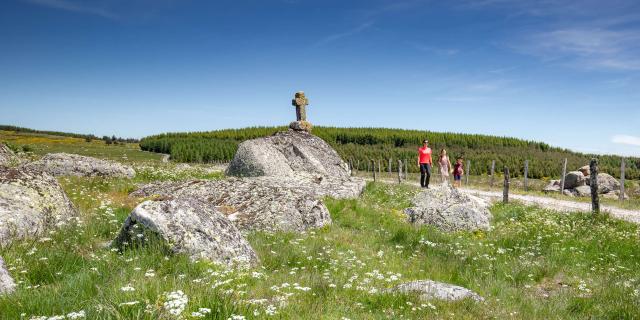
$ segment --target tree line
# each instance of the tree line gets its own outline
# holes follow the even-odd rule
[[[529,159],[529,176],[533,178],[557,177],[561,176],[563,159],[568,158],[567,170],[571,171],[588,164],[591,158],[598,157],[601,171],[620,177],[621,156],[585,154],[551,146],[545,143],[507,137],[473,134],[378,128],[353,128],[315,127],[313,133],[327,142],[336,149],[345,161],[351,161],[354,166],[360,165],[360,170],[365,170],[370,160],[380,161],[383,170],[388,171],[388,159],[392,157],[392,170],[397,171],[397,159],[409,161],[409,172],[417,172],[416,159],[416,151],[426,137],[429,141],[434,153],[434,159],[443,147],[447,150],[451,159],[461,157],[471,161],[470,174],[477,175],[490,173],[492,160],[496,160],[496,171],[501,172],[504,166],[509,167],[512,177],[524,176],[524,161]],[[204,132],[168,133],[145,137],[140,142],[140,146],[143,150],[170,154],[175,161],[192,162],[231,161],[240,142],[250,139],[267,136],[286,129],[286,127],[252,127],[241,129],[228,129]],[[626,158],[626,178],[631,179],[640,179],[640,158]]]

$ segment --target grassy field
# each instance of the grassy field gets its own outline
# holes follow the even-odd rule
[[[333,225],[303,234],[252,234],[249,240],[261,258],[261,267],[249,270],[224,270],[205,262],[191,263],[183,256],[170,254],[161,242],[152,239],[147,247],[118,253],[108,247],[127,215],[139,200],[126,197],[135,184],[124,179],[66,178],[60,181],[83,215],[77,225],[53,232],[41,239],[15,243],[1,252],[20,287],[15,294],[0,298],[0,308],[3,320],[84,313],[87,319],[141,319],[174,318],[165,307],[167,300],[175,301],[173,310],[185,318],[245,319],[371,319],[424,318],[459,319],[505,318],[528,319],[600,318],[632,318],[640,313],[640,279],[638,230],[636,226],[602,217],[595,218],[587,214],[567,215],[519,205],[493,206],[494,228],[489,232],[444,233],[429,227],[413,227],[405,223],[401,212],[416,189],[409,186],[369,184],[363,198],[355,200],[327,200],[334,221]],[[383,294],[382,290],[402,282],[428,278],[469,287],[486,298],[485,304],[466,301],[455,303],[423,302],[412,296]]]
[[[63,152],[114,160],[122,162],[158,161],[162,158],[162,154],[141,151],[138,144],[133,143],[129,143],[113,145],[106,145],[104,141],[100,140],[94,140],[86,143],[85,139],[69,137],[55,136],[43,134],[29,133],[0,130],[0,142],[4,142],[9,144],[14,148],[25,149],[35,156],[40,156],[51,153]]]
[[[362,197],[354,200],[325,200],[333,219],[332,225],[305,233],[249,234],[249,240],[261,259],[260,267],[247,270],[227,270],[203,261],[192,263],[184,256],[171,254],[161,241],[152,238],[145,247],[118,252],[108,246],[131,210],[143,199],[128,198],[128,193],[142,183],[161,180],[216,179],[223,176],[202,166],[181,166],[160,163],[158,155],[141,152],[132,145],[108,146],[63,138],[57,144],[49,141],[57,137],[27,137],[14,135],[11,141],[15,145],[30,144],[35,156],[53,150],[85,154],[129,162],[139,173],[134,180],[98,178],[64,178],[58,179],[82,215],[77,224],[51,232],[42,238],[14,242],[0,252],[19,287],[15,294],[0,297],[0,319],[113,319],[504,319],[632,319],[640,316],[640,233],[636,225],[586,213],[569,215],[517,204],[495,205],[491,209],[494,216],[492,231],[445,233],[431,227],[414,227],[405,222],[402,212],[417,190],[414,186],[370,183]],[[457,284],[474,290],[487,300],[482,303],[464,301],[453,303],[437,301],[424,302],[412,295],[389,295],[384,290],[402,282],[427,279]],[[13,135],[2,132],[3,140]]]

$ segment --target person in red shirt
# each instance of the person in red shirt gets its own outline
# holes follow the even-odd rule
[[[432,159],[431,154],[432,156],[432,151],[428,144],[428,140],[424,140],[422,147],[418,149],[418,164],[420,168],[421,176],[421,187],[428,188],[431,174]]]

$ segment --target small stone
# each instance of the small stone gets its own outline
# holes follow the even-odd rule
[[[489,230],[492,216],[488,209],[489,203],[484,200],[466,193],[449,185],[443,185],[430,188],[423,191],[416,195],[412,201],[413,206],[404,210],[409,222],[415,224],[425,224],[432,225],[444,231],[451,231],[466,230],[470,231],[479,230]]]
[[[549,184],[543,188],[543,191],[546,192],[559,192],[560,190],[560,180],[551,180]]]
[[[591,190],[590,186],[580,186],[574,189],[577,196],[584,197],[590,197],[591,195]]]
[[[307,121],[294,121],[290,123],[289,128],[296,131],[308,132],[312,132],[311,131],[313,127],[311,123]]]
[[[476,293],[466,288],[450,284],[428,280],[420,280],[402,284],[401,284],[391,289],[386,290],[385,292],[395,292],[409,294],[418,294],[421,300],[428,301],[433,299],[449,301],[456,301],[466,299],[471,299],[477,302],[481,302],[485,299]]]
[[[0,259],[0,295],[12,293],[14,291],[16,286],[14,281],[6,269],[3,258],[1,256]]]

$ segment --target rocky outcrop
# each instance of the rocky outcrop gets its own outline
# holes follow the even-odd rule
[[[193,260],[204,259],[227,266],[241,266],[245,267],[257,265],[258,260],[257,255],[235,226],[220,212],[208,204],[195,198],[183,198],[176,200],[152,201],[145,201],[134,209],[126,220],[118,236],[114,242],[114,246],[121,248],[136,243],[144,242],[146,237],[144,231],[150,231],[160,236],[173,252],[186,254]]]
[[[332,222],[328,210],[322,201],[313,194],[306,193],[299,189],[291,186],[296,184],[291,180],[282,180],[278,181],[273,178],[231,178],[224,180],[195,180],[184,182],[166,182],[149,184],[132,193],[131,196],[142,197],[156,196],[180,199],[203,199],[207,205],[223,213],[242,231],[265,231],[269,232],[280,231],[303,231],[308,229],[321,227]]]
[[[89,177],[93,176],[133,178],[136,172],[130,167],[126,166],[114,161],[100,159],[72,154],[62,153],[46,154],[43,158],[28,165],[28,166],[45,171],[55,176],[82,176]]]
[[[587,197],[591,197],[590,182],[590,171],[589,166],[583,166],[576,171],[572,171],[565,175],[565,189],[562,193],[568,196]],[[598,193],[603,195],[604,198],[619,198],[620,183],[617,179],[606,173],[598,173],[597,179],[598,181]],[[560,192],[560,180],[552,180],[548,185],[543,188],[544,192]],[[627,198],[626,193],[623,197]]]
[[[490,228],[490,221],[492,217],[488,209],[489,203],[482,199],[465,193],[448,185],[443,185],[424,190],[416,195],[412,201],[413,206],[404,210],[410,223],[417,224],[425,224],[432,225],[444,231],[475,230],[486,230]]]
[[[268,137],[249,140],[240,144],[237,152],[227,170],[227,174],[231,176],[247,177],[268,176],[275,176],[280,177],[291,176],[297,173],[313,174],[333,179],[347,179],[351,176],[348,166],[340,157],[336,151],[323,140],[309,133],[291,130],[284,132],[280,132]]]
[[[586,185],[586,182],[585,177],[582,172],[578,171],[572,171],[565,175],[565,181],[564,188],[567,189],[574,189],[577,187]]]
[[[385,291],[391,293],[418,294],[420,299],[426,301],[434,299],[449,301],[456,301],[466,299],[471,299],[480,302],[485,300],[480,295],[466,288],[450,284],[428,280],[420,280],[407,283],[401,284],[393,288]]]
[[[20,160],[10,148],[4,144],[0,143],[0,166],[13,166],[19,164]]]
[[[0,295],[12,293],[15,289],[16,286],[14,281],[8,272],[5,267],[3,258],[1,256],[0,258]]]
[[[0,246],[10,242],[14,239],[40,235],[45,231],[52,227],[64,225],[70,222],[77,216],[77,212],[56,179],[47,173],[31,168],[20,167],[14,168],[0,167]]]

